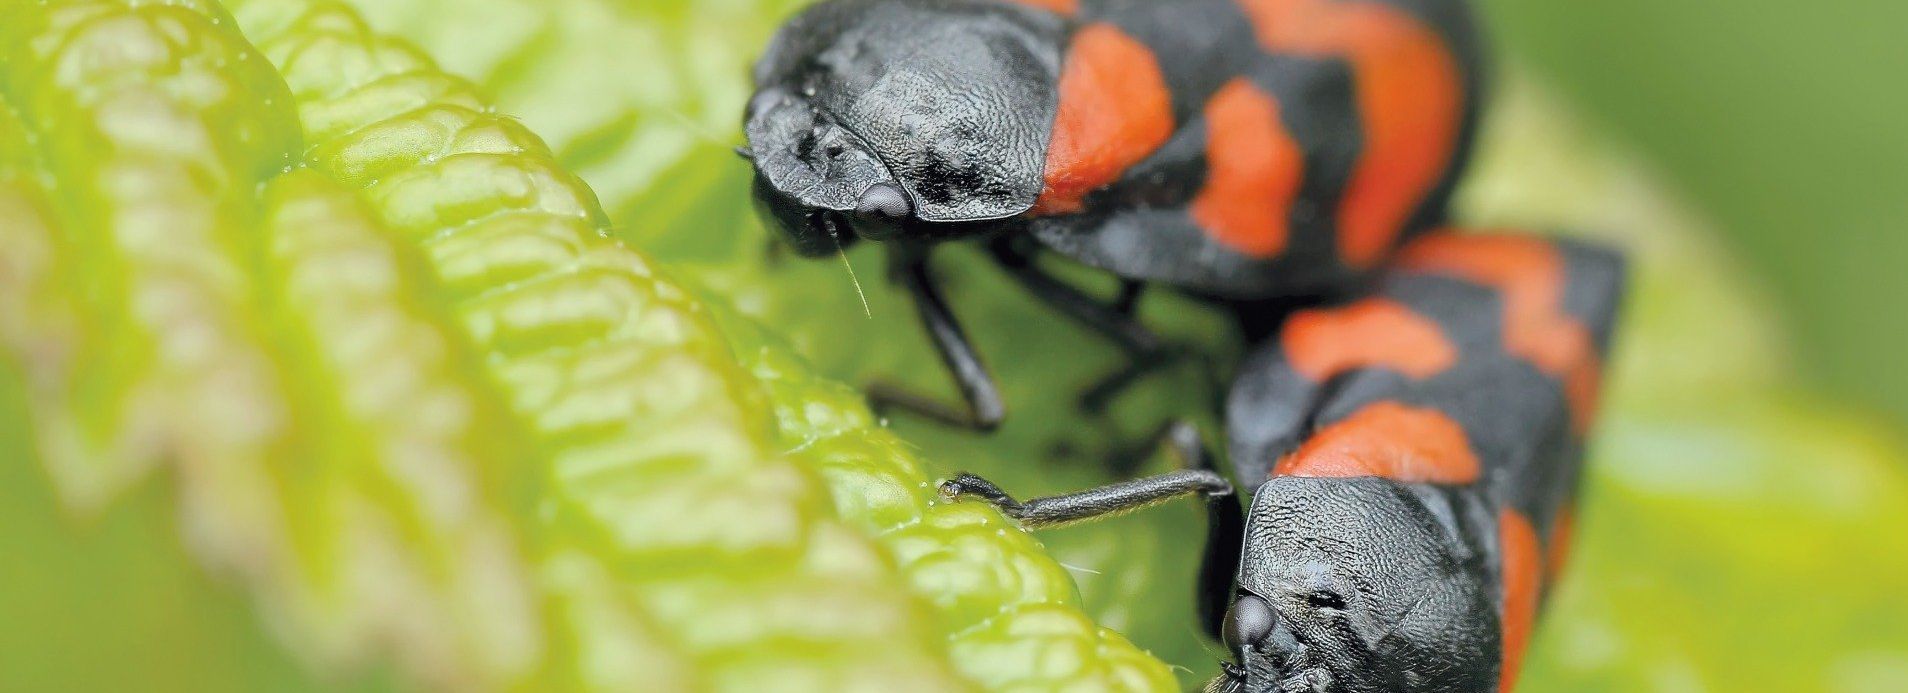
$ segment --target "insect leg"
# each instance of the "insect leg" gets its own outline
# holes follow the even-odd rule
[[[1142,325],[1132,315],[1132,308],[1137,299],[1137,290],[1123,287],[1121,297],[1111,306],[1040,270],[1029,255],[1002,243],[996,243],[991,248],[995,260],[1016,282],[1041,301],[1112,341],[1128,354],[1141,355],[1163,351],[1164,345],[1160,338]]]
[[[867,388],[871,405],[878,413],[894,409],[904,410],[953,426],[985,432],[997,429],[1005,414],[999,388],[930,276],[923,252],[897,249],[892,276],[912,297],[920,318],[947,369],[961,392],[964,408],[951,406],[933,398],[885,383],[876,383]]]
[[[1195,600],[1201,621],[1210,637],[1219,641],[1225,615],[1231,604],[1233,588],[1244,541],[1244,511],[1237,492],[1207,497],[1206,502],[1208,532],[1196,588]],[[1198,429],[1189,422],[1178,420],[1169,423],[1157,436],[1188,469],[1215,469],[1214,460]]]
[[[1114,301],[1112,308],[1117,314],[1129,317],[1133,315],[1137,307],[1137,302],[1146,287],[1146,283],[1138,280],[1130,279],[1122,279],[1120,283],[1120,291]]]
[[[1113,342],[1130,356],[1128,362],[1115,371],[1097,380],[1082,392],[1080,407],[1089,412],[1102,412],[1112,400],[1141,378],[1176,362],[1182,351],[1169,345],[1135,318],[1133,313],[1145,284],[1134,281],[1123,281],[1120,293],[1110,305],[1052,277],[1035,266],[1029,253],[1004,241],[990,246],[996,261],[1018,283],[1036,298]]]
[[[1160,352],[1132,359],[1117,369],[1095,380],[1082,391],[1079,397],[1079,406],[1084,412],[1096,414],[1105,411],[1116,398],[1144,377],[1175,362],[1172,352]]]
[[[1028,528],[1040,529],[1062,526],[1135,511],[1196,492],[1208,496],[1229,495],[1233,488],[1222,476],[1210,470],[1179,470],[1155,476],[1119,482],[1067,494],[1017,501],[991,482],[971,474],[963,474],[941,484],[941,493],[952,500],[971,495],[987,501]]]
[[[995,484],[973,474],[962,474],[941,484],[942,496],[955,500],[970,496],[987,501],[1024,526],[1035,529],[1060,526],[1138,510],[1186,495],[1200,494],[1206,502],[1209,528],[1196,597],[1203,626],[1216,638],[1229,604],[1244,535],[1244,513],[1233,485],[1213,469],[1212,458],[1196,427],[1181,420],[1164,427],[1155,442],[1164,445],[1178,457],[1185,469],[1145,478],[1119,482],[1074,493],[1017,501]]]

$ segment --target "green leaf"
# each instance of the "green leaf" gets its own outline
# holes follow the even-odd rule
[[[892,508],[919,520],[885,534],[832,503],[820,469],[785,451],[766,385],[742,366],[705,305],[614,239],[593,193],[553,159],[541,140],[406,44],[372,31],[337,3],[252,0],[231,7],[94,2],[9,6],[5,91],[6,233],[25,251],[6,275],[6,345],[21,369],[39,456],[71,514],[99,517],[137,488],[170,497],[195,560],[251,592],[260,614],[295,658],[323,672],[390,664],[412,681],[444,686],[643,689],[938,690],[985,684],[1157,687],[1167,669],[1084,618],[1062,570],[999,516],[965,507],[933,513],[914,462],[888,454],[835,467],[912,480],[914,493]],[[1007,560],[1023,572],[961,595],[932,579],[983,574]],[[981,645],[1025,653],[1018,661],[970,654]]]

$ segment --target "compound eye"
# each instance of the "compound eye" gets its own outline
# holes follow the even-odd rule
[[[1247,594],[1239,597],[1227,613],[1222,628],[1222,633],[1227,645],[1236,653],[1250,646],[1264,641],[1273,631],[1277,622],[1277,615],[1265,600],[1255,595]]]
[[[888,183],[877,183],[866,190],[862,195],[857,205],[856,214],[865,217],[884,217],[888,219],[902,219],[912,214],[912,204],[905,192],[895,185]]]

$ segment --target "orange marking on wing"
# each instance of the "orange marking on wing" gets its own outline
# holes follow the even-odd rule
[[[1597,405],[1599,401],[1603,367],[1600,359],[1591,345],[1588,332],[1572,321],[1575,327],[1572,350],[1585,356],[1574,362],[1563,376],[1565,393],[1570,407],[1573,432],[1581,436],[1588,432],[1594,422]]]
[[[1363,367],[1385,367],[1417,379],[1429,378],[1457,363],[1459,353],[1436,323],[1413,312],[1406,306],[1386,298],[1369,298],[1341,308],[1301,311],[1290,317],[1280,336],[1282,350],[1295,371],[1317,383],[1344,372]]]
[[[1464,484],[1478,480],[1481,466],[1460,425],[1439,411],[1382,400],[1368,405],[1341,421],[1321,429],[1295,451],[1281,459],[1275,467],[1272,476],[1319,477],[1379,477],[1405,482]]]
[[[1284,128],[1276,99],[1242,78],[1235,78],[1219,90],[1209,101],[1204,109],[1207,123],[1208,179],[1189,209],[1194,220],[1216,240],[1244,254],[1261,258],[1276,256],[1286,248],[1289,231],[1289,209],[1300,183],[1304,164],[1302,150]]]
[[[1561,381],[1569,405],[1573,431],[1582,435],[1593,421],[1600,388],[1601,360],[1595,349],[1588,328],[1562,308],[1565,277],[1564,261],[1554,245],[1539,239],[1520,236],[1469,236],[1440,232],[1418,239],[1402,250],[1397,264],[1406,269],[1448,274],[1494,288],[1502,294],[1504,307],[1504,336],[1506,350]]]
[[[1050,11],[1066,16],[1072,16],[1078,13],[1079,9],[1078,0],[1008,0],[1016,3]]]
[[[1512,691],[1517,678],[1525,649],[1533,627],[1539,600],[1540,557],[1535,530],[1527,518],[1515,510],[1503,509],[1499,516],[1502,597],[1500,616],[1503,652],[1501,661],[1499,691]]]
[[[1371,2],[1339,2],[1332,0],[1240,0],[1261,44],[1272,52],[1339,57],[1351,63],[1365,144],[1338,209],[1340,254],[1347,264],[1359,268],[1374,266],[1398,238],[1413,211],[1439,181],[1454,156],[1466,97],[1459,68],[1440,35],[1418,20],[1394,8]]]
[[[1546,584],[1554,584],[1569,554],[1570,544],[1574,534],[1575,510],[1573,506],[1566,505],[1558,514],[1549,533],[1546,545],[1544,566]]]
[[[1111,183],[1166,142],[1174,130],[1170,93],[1156,59],[1148,48],[1110,24],[1099,23],[1086,26],[1075,35],[1064,64],[1059,85],[1059,104],[1046,160],[1045,187],[1034,208],[1035,214],[1056,214],[1082,211],[1086,195]]]

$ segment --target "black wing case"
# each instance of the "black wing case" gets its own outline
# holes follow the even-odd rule
[[[1026,220],[1033,234],[1059,253],[1126,276],[1170,283],[1196,292],[1237,299],[1329,295],[1357,284],[1394,245],[1439,222],[1452,184],[1468,157],[1480,94],[1485,87],[1476,34],[1465,4],[1448,0],[1404,0],[1326,3],[1315,11],[1285,12],[1265,7],[1313,4],[1262,0],[1089,0],[1081,5],[1077,21],[1110,23],[1148,46],[1170,84],[1175,128],[1172,138],[1111,185],[1089,196],[1083,213]],[[1417,91],[1383,80],[1399,76],[1382,47],[1399,45],[1433,51],[1449,62],[1451,85]],[[1376,182],[1364,169],[1409,167],[1423,144],[1446,150],[1439,175],[1430,180]],[[1449,90],[1458,103],[1450,130],[1435,138],[1381,125],[1403,122],[1436,103]],[[1375,227],[1367,217],[1374,206],[1405,212]],[[1314,46],[1277,37],[1281,34],[1335,36]],[[1372,199],[1377,188],[1411,195],[1412,202]],[[1428,34],[1436,48],[1412,43]],[[1369,30],[1333,29],[1363,23]]]
[[[1501,686],[1512,681],[1543,594],[1563,559],[1587,434],[1623,285],[1623,264],[1614,252],[1573,241],[1511,236],[1458,236],[1443,233],[1408,245],[1373,295],[1343,305],[1294,314],[1277,337],[1249,359],[1229,396],[1228,423],[1234,472],[1244,487],[1257,487],[1275,477],[1316,477],[1311,482],[1351,484],[1392,483],[1444,526],[1452,555],[1482,554],[1451,564],[1496,597]],[[1372,545],[1375,552],[1404,549]]]

